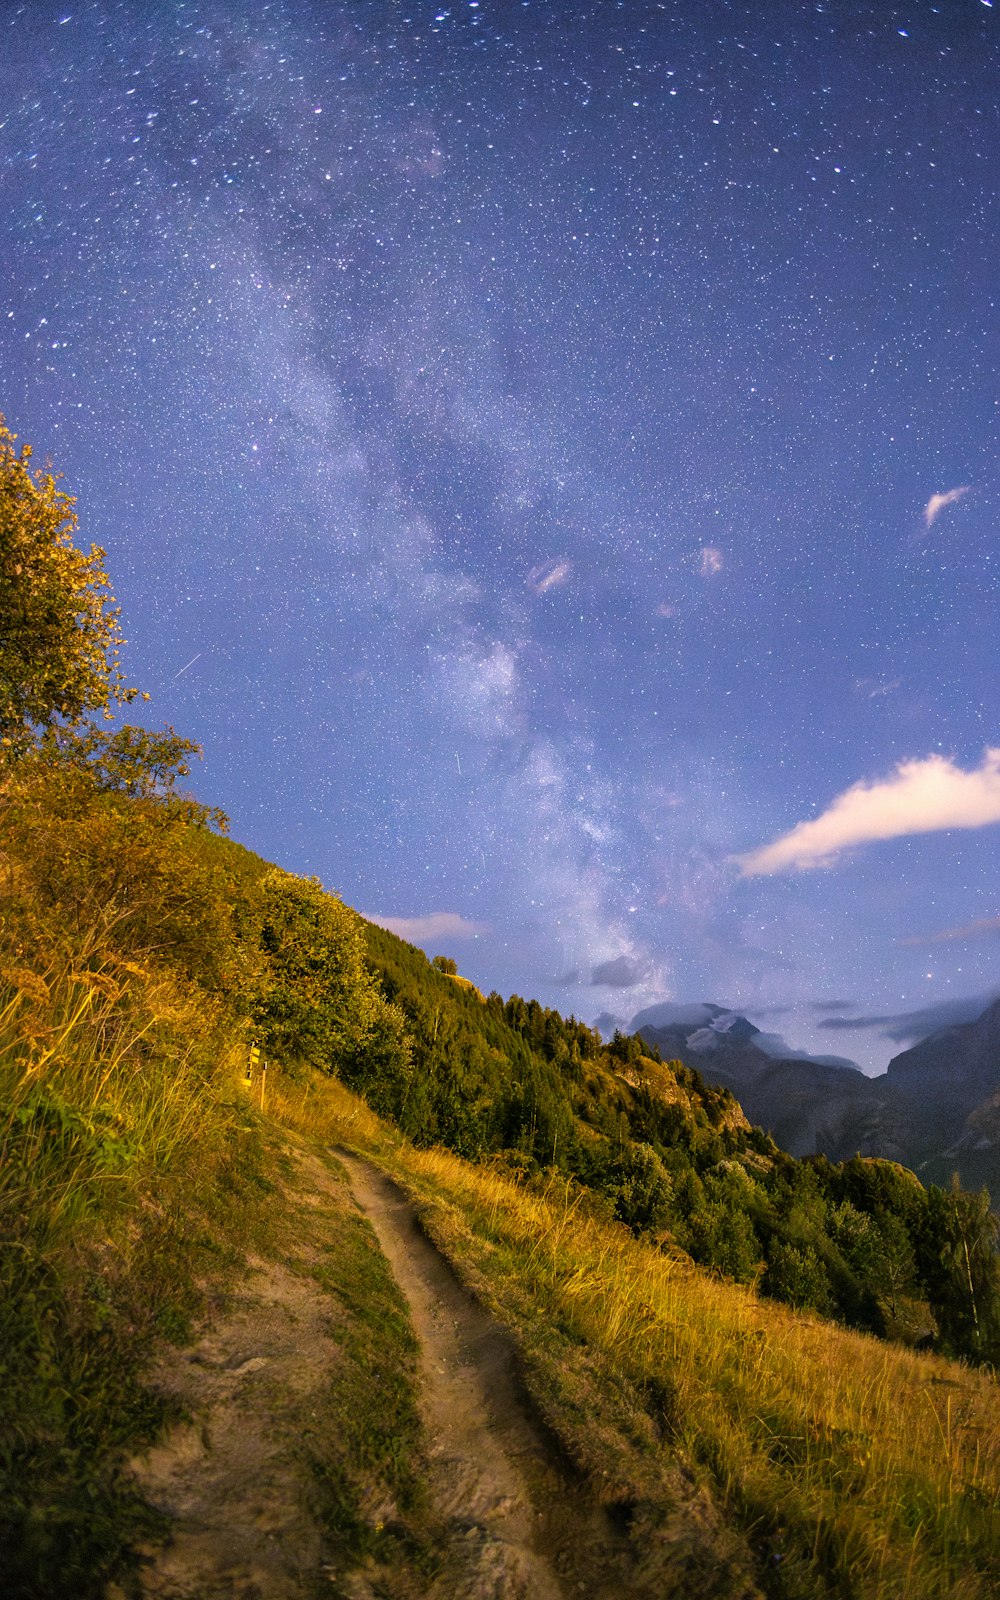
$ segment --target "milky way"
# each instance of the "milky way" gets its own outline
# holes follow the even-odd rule
[[[152,713],[203,743],[198,792],[229,811],[237,838],[446,954],[485,989],[519,990],[581,1015],[624,1018],[669,995],[781,1016],[789,1038],[879,1065],[897,1046],[867,1022],[1000,990],[998,914],[1000,687],[997,674],[1000,5],[680,1],[676,3],[228,4],[109,0],[59,8],[0,3],[0,410],[79,496],[83,536],[105,545],[128,627],[130,676],[153,693]],[[915,799],[896,833],[883,817],[905,781]]]

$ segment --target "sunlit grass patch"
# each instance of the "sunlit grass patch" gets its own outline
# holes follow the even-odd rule
[[[261,1226],[267,1163],[258,1129],[235,1095],[225,1033],[206,1009],[186,1000],[164,979],[63,967],[7,984],[0,998],[0,1383],[4,1398],[0,1423],[0,1573],[8,1595],[99,1594],[131,1541],[151,1528],[150,1516],[121,1470],[126,1453],[161,1427],[167,1412],[142,1381],[154,1337],[184,1338],[200,1305],[199,1277],[209,1265],[219,1275],[238,1259],[234,1238],[249,1239]]]
[[[540,1194],[439,1150],[419,1151],[386,1130],[338,1085],[310,1089],[287,1114],[371,1153],[418,1194],[433,1234],[495,1311],[516,1329],[539,1404],[578,1461],[609,1494],[651,1495],[677,1458],[702,1478],[757,1552],[760,1583],[775,1596],[841,1595],[876,1600],[985,1600],[1000,1590],[1000,1406],[993,1376],[939,1358],[917,1354],[764,1300],[587,1215],[578,1193],[560,1179]]]

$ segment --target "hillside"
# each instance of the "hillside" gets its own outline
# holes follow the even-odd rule
[[[823,1595],[985,1598],[996,1591],[1000,1480],[993,1366],[1000,1355],[1000,1263],[987,1196],[929,1186],[888,1160],[795,1158],[749,1122],[732,1094],[633,1034],[611,1040],[528,999],[482,994],[453,970],[362,919],[320,884],[272,866],[225,837],[225,818],[183,791],[196,750],[173,732],[87,719],[136,698],[116,669],[120,636],[97,551],[83,558],[65,534],[73,519],[51,478],[33,479],[0,426],[0,578],[24,625],[5,634],[0,672],[0,1583],[13,1600],[231,1600],[235,1596],[485,1600],[498,1594],[806,1599]]]
[[[175,1553],[206,1549],[184,1531],[190,1514],[215,1519],[211,1548],[257,1549],[269,1593],[309,1594],[247,1522],[291,1494],[300,1533],[283,1535],[334,1594],[360,1595],[352,1570],[390,1596],[443,1593],[432,1573],[468,1572],[468,1545],[436,1489],[413,1334],[383,1260],[317,1174],[331,1137],[359,1148],[410,1186],[432,1235],[508,1335],[539,1436],[557,1443],[546,1472],[569,1473],[598,1533],[582,1592],[776,1594],[823,1594],[833,1572],[863,1596],[897,1593],[900,1572],[919,1573],[920,1595],[946,1594],[957,1569],[970,1595],[990,1593],[995,1535],[991,1381],[775,1304],[777,1298],[912,1339],[930,1330],[940,1349],[986,1347],[995,1326],[995,1257],[975,1198],[930,1190],[887,1162],[798,1163],[749,1125],[730,1095],[623,1035],[605,1048],[590,1028],[516,997],[482,996],[310,883],[279,872],[217,833],[211,813],[180,795],[161,761],[156,789],[135,778],[139,735],[128,735],[95,766],[72,748],[19,757],[3,778],[2,1068],[4,1113],[2,1342],[7,1403],[0,1460],[5,1591],[28,1598],[59,1593],[167,1594]],[[331,1389],[295,1388],[265,1327],[281,1328],[292,1305],[300,1328],[327,1326],[339,1350]],[[232,1407],[251,1403],[273,1419],[257,1476],[228,1472],[225,1440],[257,1437]],[[944,1394],[960,1396],[967,1427],[943,1465],[928,1435],[915,1476],[911,1442],[938,1430]],[[256,1037],[269,1070],[246,1075],[249,1042]],[[856,1490],[885,1483],[860,1515]],[[958,1514],[953,1482],[968,1486]]]

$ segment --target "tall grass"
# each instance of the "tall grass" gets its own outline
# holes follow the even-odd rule
[[[757,1297],[585,1214],[562,1179],[539,1194],[441,1151],[418,1151],[381,1129],[374,1118],[333,1085],[283,1113],[297,1116],[374,1155],[414,1190],[440,1243],[520,1336],[539,1401],[577,1459],[597,1479],[618,1476],[617,1493],[655,1496],[657,1475],[679,1457],[703,1480],[756,1549],[762,1585],[776,1597],[833,1595],[882,1600],[983,1600],[1000,1592],[1000,1399],[993,1376],[893,1346]]]
[[[77,1221],[80,1204],[109,1201],[114,1187],[128,1188],[174,1163],[205,1115],[196,1092],[211,1078],[213,1065],[201,1042],[208,1030],[166,979],[152,980],[137,972],[129,984],[106,972],[62,971],[36,977],[0,998],[0,1080],[3,1095],[0,1128],[0,1194],[44,1218],[46,1236],[57,1234],[62,1224]],[[63,1215],[72,1195],[73,1216]]]
[[[189,1001],[170,981],[134,967],[90,972],[64,965],[41,973],[17,972],[0,992],[0,1456],[0,1577],[5,1595],[98,1594],[129,1541],[149,1520],[119,1470],[124,1453],[160,1425],[163,1409],[143,1387],[142,1372],[155,1333],[183,1334],[199,1299],[194,1281],[206,1250],[219,1254],[207,1217],[260,1178],[259,1142],[249,1112],[235,1100],[231,1041],[210,1003]]]
[[[922,1357],[781,1308],[656,1252],[625,1233],[577,1215],[556,1192],[538,1198],[443,1155],[401,1151],[395,1161],[429,1192],[456,1205],[466,1228],[450,1234],[459,1250],[487,1266],[502,1303],[513,1282],[518,1306],[528,1294],[536,1309],[607,1358],[641,1391],[668,1392],[670,1444],[698,1466],[745,1529],[765,1546],[778,1592],[810,1592],[816,1583],[837,1593],[918,1599],[996,1594],[1000,1579],[1000,1411],[992,1379],[938,1359]]]

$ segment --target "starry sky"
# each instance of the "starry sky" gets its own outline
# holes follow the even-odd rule
[[[103,544],[125,616],[130,677],[153,694],[150,714],[203,744],[197,793],[230,812],[234,836],[436,953],[449,953],[484,990],[517,991],[606,1026],[664,999],[731,1005],[805,1049],[852,1057],[871,1072],[940,1016],[973,1013],[1000,987],[1000,686],[997,658],[1000,362],[1000,2],[862,3],[851,0],[447,0],[85,0],[0,2],[0,411],[79,497],[82,538]]]

